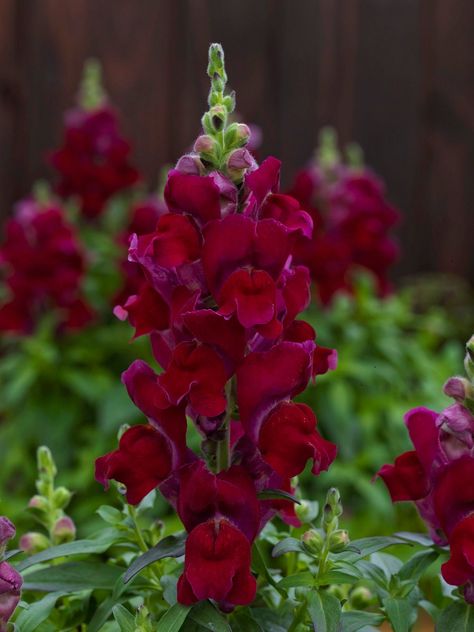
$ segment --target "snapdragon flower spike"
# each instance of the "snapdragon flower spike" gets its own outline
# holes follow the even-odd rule
[[[55,310],[60,328],[73,330],[81,329],[93,319],[93,311],[82,296],[81,285],[85,270],[85,258],[73,228],[68,222],[62,208],[52,200],[41,201],[33,198],[28,198],[18,203],[13,216],[6,225],[4,242],[0,249],[0,265],[3,270],[5,282],[9,295],[6,302],[0,308],[0,330],[24,334],[32,333],[40,316],[50,310]]]
[[[326,129],[321,133],[321,145],[314,160],[296,176],[294,183],[289,192],[311,216],[314,228],[311,240],[300,241],[295,258],[306,264],[311,272],[319,298],[324,303],[329,303],[336,292],[352,292],[352,272],[358,268],[362,268],[372,273],[376,281],[380,294],[384,296],[390,289],[388,271],[398,257],[398,247],[390,232],[399,219],[399,212],[386,201],[384,185],[372,171],[359,162],[355,164],[345,163],[338,152],[334,132]]]
[[[119,132],[117,114],[107,102],[105,95],[100,84],[100,69],[97,62],[91,61],[86,64],[77,107],[67,112],[65,118],[64,140],[62,146],[50,153],[49,160],[60,176],[55,190],[63,199],[78,198],[81,211],[86,218],[93,219],[101,214],[110,198],[117,193],[129,188],[138,182],[140,175],[136,168],[129,162],[130,146],[127,140]]]
[[[315,375],[336,367],[336,352],[316,345],[314,328],[296,318],[310,301],[310,277],[306,266],[294,264],[295,249],[300,240],[311,237],[312,219],[293,198],[279,193],[280,161],[270,157],[259,166],[243,146],[250,140],[248,127],[226,121],[233,108],[233,96],[224,94],[225,77],[222,48],[213,44],[210,51],[210,108],[203,118],[203,134],[196,140],[194,152],[181,158],[170,173],[163,193],[167,207],[150,233],[132,236],[128,258],[141,269],[145,284],[116,310],[120,317],[127,317],[138,335],[149,334],[155,359],[164,369],[159,375],[143,361],[136,361],[122,376],[131,398],[148,419],[149,425],[140,430],[130,429],[121,439],[119,450],[98,459],[97,476],[102,484],[115,477],[127,486],[128,502],[137,502],[155,485],[179,514],[188,535],[183,573],[178,584],[178,600],[186,605],[210,597],[226,612],[237,604],[248,604],[255,595],[256,583],[250,571],[251,546],[266,522],[278,514],[290,524],[298,525],[293,503],[285,497],[260,499],[258,494],[269,489],[292,493],[291,478],[300,473],[311,459],[314,475],[329,467],[337,448],[317,434],[315,416],[307,406],[291,402]],[[196,425],[203,439],[201,456],[192,455],[186,447],[186,418]]]
[[[474,415],[464,402],[459,401],[459,388],[450,393],[456,402],[439,413],[425,408],[413,409],[404,417],[414,449],[398,456],[393,464],[384,465],[378,473],[387,486],[393,501],[414,501],[421,516],[425,521],[433,539],[438,545],[450,545],[451,557],[442,567],[443,578],[450,584],[462,586],[467,602],[474,603],[474,557],[472,544],[474,536],[474,489],[469,483],[474,477]]]

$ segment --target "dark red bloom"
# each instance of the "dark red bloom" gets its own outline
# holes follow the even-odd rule
[[[200,235],[193,221],[185,216],[173,214],[164,214],[158,221],[155,232],[139,237],[132,245],[134,257],[140,264],[145,257],[150,258],[154,265],[169,268],[176,267],[195,260],[200,256]]]
[[[474,581],[474,512],[462,520],[457,523],[452,532],[450,538],[450,559],[442,565],[441,570],[443,577],[448,584],[460,586]],[[473,602],[471,597],[470,603]]]
[[[199,525],[190,533],[186,542],[185,561],[183,573],[178,582],[178,601],[185,605],[190,605],[198,601],[206,599],[212,599],[227,606],[248,604],[254,599],[256,590],[256,581],[250,572],[251,555],[249,542],[242,532],[225,519],[211,520]]]
[[[184,403],[180,405],[173,405],[168,402],[162,388],[159,384],[159,377],[143,360],[135,360],[122,375],[122,380],[130,397],[135,404],[145,415],[153,426],[157,427],[171,439],[171,450],[179,456],[183,456],[186,449],[186,420]]]
[[[158,377],[158,381],[170,404],[178,404],[182,402],[184,397],[188,396],[190,404],[196,413],[206,416],[217,416],[226,409],[226,400],[224,392],[224,387],[228,377],[222,360],[213,349],[209,346],[192,342],[183,342],[178,345],[174,351],[171,362],[166,371]]]
[[[259,436],[258,446],[264,459],[283,477],[291,478],[301,473],[304,469],[308,460],[313,459],[312,473],[317,474],[327,469],[334,459],[337,452],[336,446],[322,438],[316,431],[316,417],[310,408],[304,404],[297,404],[290,402],[283,402],[272,410],[262,424]]]
[[[202,309],[188,312],[182,317],[186,326],[197,340],[215,347],[235,362],[240,361],[243,357],[246,345],[245,329],[240,324],[235,317],[227,318],[216,312],[210,309]]]
[[[279,402],[293,397],[305,388],[311,375],[311,360],[313,348],[312,343],[299,343],[281,342],[266,352],[254,352],[247,355],[237,370],[237,396],[241,420],[247,434],[256,441],[258,437],[261,423],[268,412]]]
[[[304,237],[311,238],[313,229],[313,221],[310,215],[306,211],[302,210],[298,201],[289,195],[281,194],[271,194],[265,199],[260,212],[260,218],[272,218],[279,221],[283,224],[292,232],[296,231],[302,234]]]
[[[351,275],[358,266],[372,272],[377,282],[380,293],[384,295],[389,288],[388,270],[398,256],[398,248],[390,233],[399,216],[398,212],[386,202],[383,185],[369,169],[350,169],[342,165],[336,165],[332,170],[326,170],[315,164],[297,175],[294,185],[289,192],[313,218],[314,229],[311,241],[300,240],[297,245],[296,260],[306,264],[310,269],[322,302],[327,304],[338,291],[351,291],[353,282]]]
[[[232,272],[240,268],[250,267],[266,271],[274,280],[278,278],[290,253],[291,245],[286,229],[283,225],[272,219],[264,220],[257,222],[242,215],[230,215],[219,221],[210,223],[204,231],[204,243],[202,257],[206,279],[210,289],[214,294],[218,293],[222,285]]]
[[[174,213],[183,213],[191,215],[201,224],[205,224],[210,221],[221,217],[221,199],[222,195],[235,202],[236,198],[236,191],[232,183],[226,182],[223,188],[221,179],[214,176],[200,176],[180,173],[173,170],[169,175],[164,193],[165,200],[170,211]]]
[[[60,326],[64,329],[80,329],[92,320],[93,312],[81,296],[81,288],[85,267],[84,256],[72,227],[68,223],[61,208],[53,204],[42,206],[33,200],[24,200],[18,206],[14,217],[7,222],[5,240],[0,252],[0,264],[3,268],[6,283],[11,299],[0,308],[0,323],[5,330],[28,333],[33,330],[38,318],[49,309],[55,310]]]
[[[212,518],[225,518],[239,528],[251,542],[256,536],[260,520],[258,501],[253,481],[245,469],[240,466],[234,466],[215,475],[208,470],[203,461],[198,461],[180,469],[180,490],[178,502],[178,513],[184,525],[188,531],[192,531],[197,525]]]
[[[167,329],[169,325],[169,309],[167,304],[158,292],[147,284],[143,283],[138,295],[133,295],[128,298],[123,307],[118,306],[114,309],[114,313],[120,320],[124,320],[128,317],[130,323],[135,329],[135,338],[159,330]]]
[[[121,437],[118,449],[97,459],[95,476],[97,481],[107,488],[109,480],[114,479],[124,484],[127,488],[126,497],[129,504],[137,504],[150,492],[169,476],[173,468],[173,458],[169,440],[150,425],[140,425],[129,428]]]
[[[437,517],[443,530],[449,537],[456,524],[467,515],[474,512],[474,485],[471,484],[474,479],[474,458],[470,456],[465,455],[445,466],[436,481],[434,492],[434,506]]]
[[[271,276],[263,270],[252,270],[240,269],[231,274],[222,286],[218,296],[219,312],[225,316],[230,316],[235,312],[240,323],[247,328],[268,323],[275,319],[276,303],[276,286]]]
[[[410,451],[404,453],[396,458],[393,465],[389,464],[385,465],[379,470],[378,475],[383,479],[389,490],[392,501],[413,500],[418,500],[425,497],[428,493],[430,488],[430,484],[428,479],[417,455],[416,451]]]
[[[60,177],[56,190],[64,199],[75,195],[79,198],[82,211],[86,217],[93,218],[101,213],[109,199],[116,193],[132,186],[140,179],[140,173],[129,163],[130,145],[119,133],[117,116],[110,107],[104,106],[89,112],[79,108],[67,112],[65,122],[65,133],[63,145],[50,154],[50,162],[58,172]]]

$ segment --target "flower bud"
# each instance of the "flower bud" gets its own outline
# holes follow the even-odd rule
[[[45,511],[48,510],[49,506],[48,500],[43,496],[39,495],[34,495],[30,500],[28,504],[28,508],[37,510],[41,511]]]
[[[38,469],[42,472],[47,473],[51,477],[56,476],[57,470],[50,450],[45,446],[40,446],[37,451]]]
[[[68,505],[72,497],[72,493],[65,487],[61,486],[61,487],[56,488],[53,494],[53,502],[56,508],[63,509]]]
[[[176,165],[175,169],[181,173],[187,175],[201,175],[205,171],[204,166],[201,161],[197,154],[188,154],[181,157],[178,161]]]
[[[249,151],[244,148],[239,148],[231,152],[228,158],[227,164],[228,170],[244,170],[253,165],[255,162]]]
[[[4,516],[0,516],[0,553],[6,546],[7,542],[15,536],[16,530],[13,524],[8,518]]]
[[[373,600],[373,594],[367,587],[363,586],[359,586],[350,592],[350,603],[353,608],[359,610],[363,610],[369,607]]]
[[[465,378],[456,376],[448,379],[443,387],[443,391],[447,396],[452,398],[460,402],[464,401],[467,398],[473,398],[473,388],[469,381]]]
[[[236,138],[243,144],[244,144],[248,143],[251,137],[251,131],[248,125],[240,123],[236,124]]]
[[[300,504],[295,506],[295,512],[297,517],[303,524],[307,524],[313,521],[318,515],[319,507],[318,503],[313,501],[302,500]]]
[[[74,523],[69,516],[65,516],[57,520],[52,530],[52,535],[56,543],[61,543],[68,542],[74,540],[76,533],[76,528]]]
[[[343,550],[349,544],[350,540],[349,535],[347,530],[335,530],[329,537],[329,547],[331,552],[339,552]]]
[[[198,153],[211,154],[213,151],[215,146],[215,142],[211,136],[206,134],[204,135],[200,135],[196,140],[194,144],[194,151]]]
[[[19,602],[22,583],[22,576],[13,567],[6,562],[0,562],[0,625],[2,625],[1,629],[3,629],[3,624],[6,624],[10,618]]]
[[[21,550],[31,555],[42,551],[50,547],[51,544],[49,540],[44,534],[37,532],[28,532],[21,537],[19,542],[19,546]]]
[[[224,124],[227,117],[227,111],[225,107],[220,105],[216,105],[211,107],[209,111],[210,116],[213,127],[216,131],[220,131]]]
[[[324,539],[320,532],[316,530],[312,529],[304,533],[302,537],[302,541],[305,547],[310,553],[314,554],[318,554],[320,553],[324,543]]]
[[[466,344],[466,354],[464,362],[466,372],[470,380],[474,380],[474,334]]]

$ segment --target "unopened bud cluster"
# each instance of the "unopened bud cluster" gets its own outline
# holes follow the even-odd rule
[[[455,376],[448,379],[444,385],[443,390],[445,394],[474,412],[474,336],[472,336],[466,344],[466,353],[464,361],[464,365],[467,377],[461,376]]]
[[[342,551],[346,548],[350,541],[348,531],[343,529],[339,529],[339,518],[343,511],[339,491],[335,488],[331,488],[328,492],[321,520],[321,529],[311,529],[305,532],[302,537],[302,541],[307,552],[317,558],[326,558],[329,553],[337,553]]]
[[[57,474],[57,469],[50,451],[47,447],[42,446],[38,450],[37,456],[38,470],[38,478],[36,482],[37,494],[32,497],[28,505],[29,509],[31,509],[40,525],[44,528],[47,534],[35,531],[24,534],[20,539],[20,548],[28,553],[33,554],[53,546],[74,540],[76,533],[76,528],[72,519],[65,514],[64,510],[68,505],[72,496],[71,492],[64,486],[55,487],[55,478]]]

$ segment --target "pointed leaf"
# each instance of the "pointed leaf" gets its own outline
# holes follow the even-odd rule
[[[23,586],[24,590],[30,590],[46,592],[66,591],[71,592],[90,589],[107,589],[112,590],[117,580],[125,570],[120,567],[97,563],[83,562],[69,562],[66,563],[34,571],[24,575],[24,582]]]
[[[177,603],[171,607],[158,622],[157,627],[157,632],[178,632],[183,625],[191,609],[189,606],[185,606],[181,604]]]
[[[316,591],[308,594],[307,598],[308,606],[308,610],[315,632],[338,632],[340,628],[341,612],[341,605],[339,599],[332,595],[324,591]]]
[[[274,489],[270,489],[270,488],[257,493],[259,500],[275,499],[279,499],[288,500],[295,503],[300,505],[301,501],[296,498],[295,496],[288,492],[283,490]]]
[[[459,601],[450,604],[447,608],[443,610],[440,614],[435,627],[436,632],[471,632],[474,628],[474,606],[468,604],[463,601]]]
[[[115,619],[120,628],[120,632],[135,632],[136,629],[135,618],[123,605],[117,604],[112,611]]]
[[[391,624],[394,632],[409,632],[411,627],[411,620],[413,613],[413,608],[407,599],[400,599],[389,597],[383,601],[387,617]]]
[[[272,557],[275,558],[280,556],[289,552],[306,552],[301,541],[291,537],[287,537],[279,542],[275,545],[272,551]]]
[[[398,573],[399,577],[403,580],[410,579],[416,581],[418,581],[425,571],[439,556],[438,551],[431,549],[423,550],[417,553],[404,564],[400,569]]]
[[[38,601],[29,605],[26,609],[22,611],[16,620],[16,624],[21,632],[32,632],[38,628],[49,616],[59,598],[68,593],[65,592],[55,592],[47,595]]]
[[[314,586],[315,582],[313,575],[309,572],[302,572],[284,578],[278,582],[278,588],[286,590],[295,587]]]
[[[189,618],[200,625],[203,628],[212,632],[232,632],[231,628],[225,617],[217,611],[215,607],[208,601],[204,601],[194,606],[189,614]]]
[[[186,532],[179,533],[181,534],[167,536],[163,539],[155,546],[134,560],[124,575],[124,582],[127,583],[142,570],[154,562],[167,557],[179,557],[183,555],[185,550]]]
[[[342,613],[341,622],[341,632],[357,632],[367,626],[372,626],[377,627],[383,622],[385,618],[383,615],[375,613],[360,611],[351,611]]]
[[[43,562],[67,556],[84,554],[103,553],[113,544],[120,535],[118,531],[114,529],[107,529],[96,539],[90,539],[80,540],[51,547],[27,558],[16,565],[17,570],[21,572],[30,567]]]

